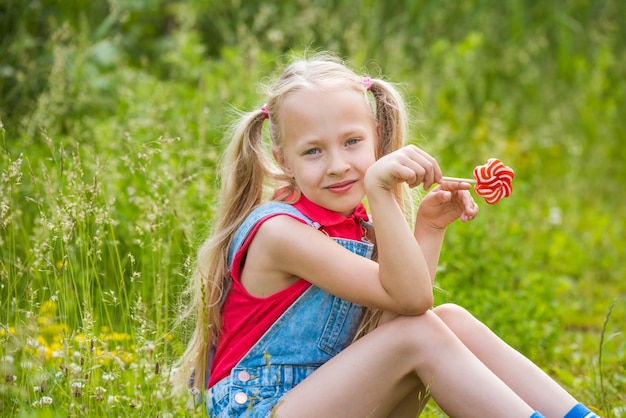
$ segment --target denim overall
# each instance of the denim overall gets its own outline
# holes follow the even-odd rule
[[[263,418],[270,416],[273,408],[284,395],[318,368],[345,348],[352,342],[361,319],[363,307],[334,296],[316,286],[310,286],[271,327],[231,371],[230,375],[207,390],[205,399],[209,417],[214,418],[236,417]],[[279,213],[289,214],[305,221],[311,226],[319,228],[318,224],[304,215],[291,205],[280,202],[269,202],[255,209],[238,230],[229,250],[228,262],[231,267],[235,253],[240,248],[255,225],[268,215]],[[373,247],[371,242],[332,238],[344,247],[364,257],[371,258]]]

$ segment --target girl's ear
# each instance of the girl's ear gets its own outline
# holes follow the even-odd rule
[[[289,176],[292,176],[292,172],[290,167],[286,160],[285,159],[281,150],[277,148],[273,148],[272,151],[273,156],[275,160],[279,165],[285,174]]]

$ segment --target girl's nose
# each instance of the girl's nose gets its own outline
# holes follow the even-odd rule
[[[335,152],[329,154],[327,169],[327,174],[332,175],[340,174],[346,172],[350,167],[350,163],[341,152]]]

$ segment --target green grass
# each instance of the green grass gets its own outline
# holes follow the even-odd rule
[[[172,396],[168,379],[173,359],[180,355],[193,324],[174,325],[198,244],[204,239],[215,208],[216,169],[223,146],[222,135],[231,118],[230,107],[252,109],[264,104],[256,83],[280,70],[287,51],[310,48],[336,51],[365,73],[399,82],[413,108],[412,139],[437,158],[447,176],[470,176],[472,168],[494,155],[516,170],[513,195],[493,207],[480,202],[481,213],[474,222],[449,227],[438,276],[437,303],[452,301],[465,306],[510,343],[558,379],[570,392],[609,418],[626,415],[626,289],[623,245],[626,240],[624,114],[626,108],[624,6],[619,2],[567,2],[529,6],[526,2],[462,1],[443,7],[436,1],[406,1],[395,4],[303,1],[297,10],[287,2],[221,5],[197,1],[166,3],[146,0],[103,6],[82,4],[75,10],[52,1],[26,8],[9,1],[0,53],[0,242],[0,416],[202,416],[201,406],[187,410],[188,395]],[[442,416],[432,402],[424,416]]]

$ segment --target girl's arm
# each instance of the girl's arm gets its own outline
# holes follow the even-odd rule
[[[416,222],[414,236],[419,245],[428,268],[431,286],[434,284],[438,264],[444,236],[445,234],[445,229],[436,229],[426,226],[419,222]]]
[[[260,226],[248,249],[245,265],[241,274],[241,282],[249,293],[257,297],[266,297],[283,289],[301,278],[337,296],[361,305],[407,315],[415,314],[415,310],[407,310],[394,294],[387,291],[380,278],[378,263],[349,251],[323,233],[288,216],[279,215],[269,219]]]
[[[384,288],[403,308],[416,313],[422,313],[431,307],[433,302],[432,281],[429,265],[420,246],[409,227],[391,191],[397,184],[405,182],[412,188],[422,183],[426,189],[441,179],[441,172],[435,160],[426,153],[414,146],[408,146],[383,157],[370,167],[366,175],[366,192],[371,212],[375,221],[380,280]]]
[[[472,220],[478,212],[478,207],[468,190],[472,186],[468,183],[458,182],[445,182],[433,189],[424,199],[420,205],[417,216],[414,232],[415,239],[419,244],[428,265],[431,279],[434,282],[437,267],[446,227],[459,218],[464,222]]]

